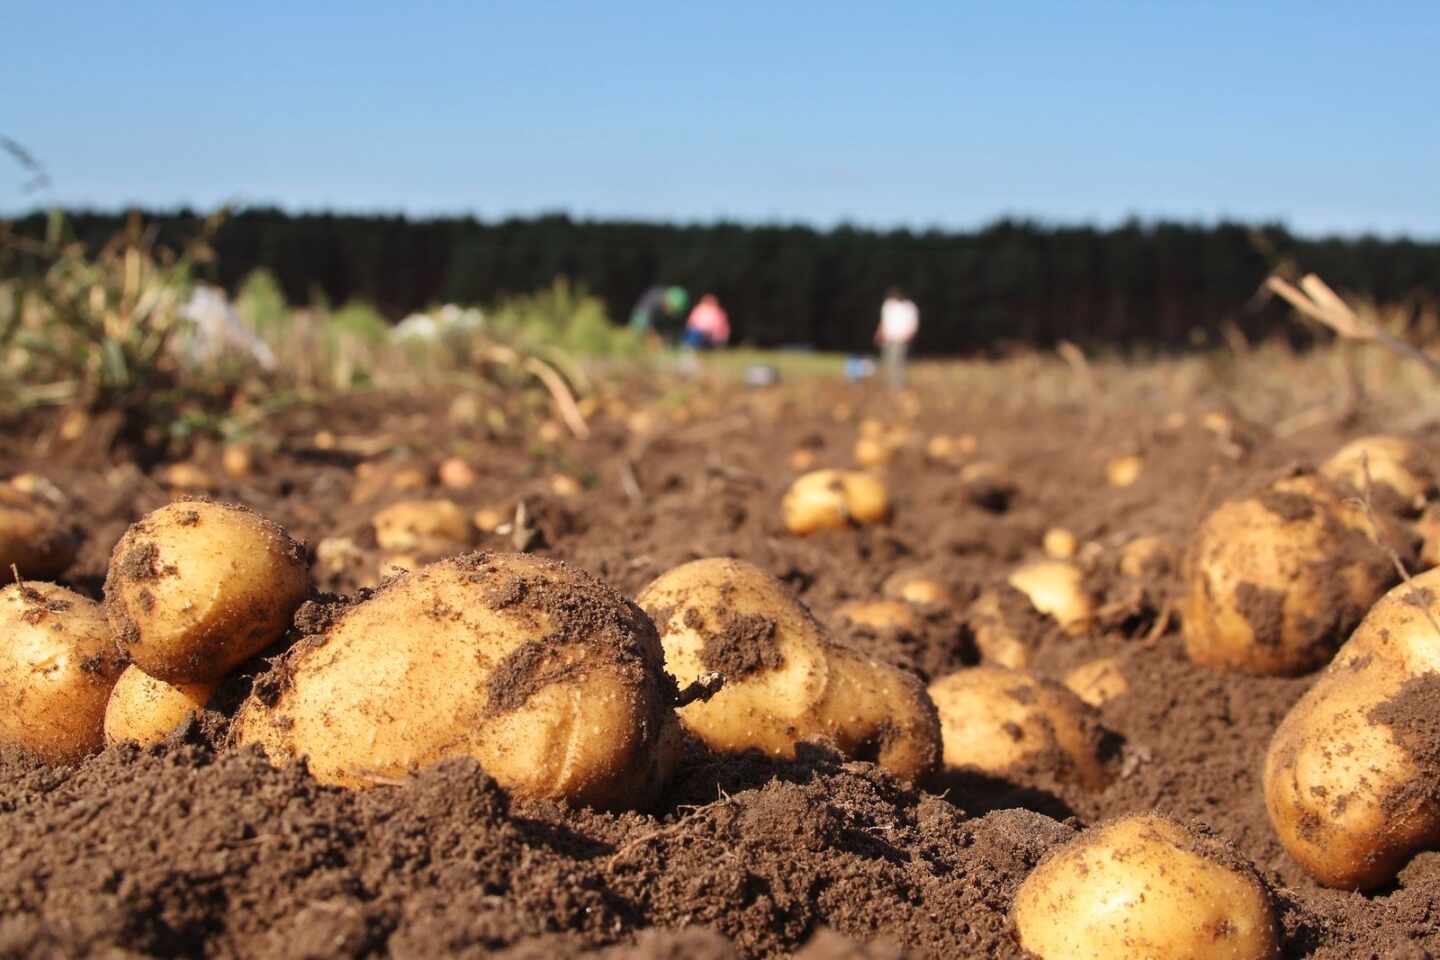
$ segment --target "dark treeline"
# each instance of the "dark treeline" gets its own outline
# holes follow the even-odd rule
[[[291,302],[367,300],[392,318],[442,302],[479,303],[544,287],[558,276],[569,276],[603,298],[618,323],[647,286],[662,281],[717,294],[730,312],[737,339],[760,345],[807,344],[830,351],[867,349],[884,291],[901,285],[922,308],[921,352],[959,354],[1015,341],[1043,345],[1062,339],[1132,348],[1174,348],[1213,338],[1228,320],[1254,339],[1297,329],[1278,305],[1256,310],[1251,300],[1266,274],[1283,261],[1320,274],[1337,289],[1363,292],[1384,302],[1440,294],[1440,243],[1360,238],[1304,239],[1275,226],[1151,224],[1131,223],[1110,230],[1004,221],[975,232],[887,231],[727,224],[676,226],[637,222],[592,222],[552,216],[487,223],[470,218],[412,220],[401,217],[285,213],[267,208],[236,213],[220,228],[211,278],[233,292],[250,272],[263,267],[275,275]],[[69,223],[79,239],[98,244],[124,223],[117,214],[75,213]],[[149,215],[173,241],[195,230],[199,219],[185,211]],[[21,230],[38,233],[45,221],[39,213],[23,220]]]

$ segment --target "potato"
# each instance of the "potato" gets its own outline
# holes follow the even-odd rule
[[[893,459],[896,449],[885,437],[861,437],[856,441],[853,452],[856,463],[863,467],[876,467],[886,465]]]
[[[60,576],[73,561],[79,548],[79,539],[71,527],[63,522],[59,511],[39,495],[25,492],[12,485],[0,485],[0,576],[10,581],[12,566],[17,568],[21,577],[47,579]]]
[[[1369,487],[1388,488],[1407,509],[1419,510],[1436,493],[1436,476],[1429,453],[1418,444],[1405,438],[1391,435],[1371,435],[1354,440],[1343,447],[1320,467],[1321,476],[1364,493]]]
[[[1083,664],[1069,671],[1064,678],[1064,685],[1091,706],[1098,707],[1128,692],[1129,685],[1118,657],[1104,657]]]
[[[280,639],[310,588],[310,576],[303,548],[274,523],[247,508],[205,500],[184,500],[159,508],[131,525],[114,548],[105,585],[106,611],[124,652],[147,674],[172,684],[213,681]]]
[[[1063,782],[1074,782],[1088,789],[1102,789],[1113,779],[1102,757],[1102,732],[1095,710],[1062,685],[1026,672],[994,667],[975,667],[951,674],[933,682],[927,689],[939,712],[943,745],[943,765],[950,770],[974,769],[993,776],[1020,775],[1039,769]]]
[[[109,697],[103,720],[104,737],[107,745],[131,741],[147,746],[161,741],[189,717],[200,713],[214,693],[216,683],[194,683],[170,684],[151,677],[133,664],[124,670]]]
[[[1423,569],[1440,565],[1440,504],[1428,505],[1413,525],[1413,530],[1420,542],[1418,559]]]
[[[1145,579],[1152,576],[1162,577],[1169,573],[1175,563],[1174,550],[1169,543],[1159,537],[1149,536],[1141,536],[1130,541],[1122,548],[1118,566],[1122,574],[1133,579]]]
[[[1216,840],[1193,833],[1165,817],[1133,815],[1093,828],[1051,854],[1023,882],[1012,905],[1011,916],[1021,946],[1044,960],[1100,960],[1164,958],[1168,960],[1258,960],[1280,956],[1280,930],[1271,897],[1254,870]]]
[[[877,478],[862,472],[825,469],[805,474],[795,480],[782,500],[782,512],[787,529],[794,534],[803,535],[824,529],[840,529],[853,523],[864,524],[883,522],[889,515],[889,504],[885,485]]]
[[[902,602],[891,600],[877,600],[867,602],[857,601],[846,603],[836,609],[836,615],[857,625],[867,627],[877,631],[894,630],[913,632],[919,630],[919,623],[911,607]]]
[[[1067,529],[1058,527],[1047,529],[1044,535],[1042,545],[1045,554],[1052,559],[1061,561],[1073,559],[1079,548],[1078,542],[1074,534]]]
[[[409,500],[398,502],[376,513],[372,520],[378,544],[383,550],[441,555],[463,552],[474,542],[475,531],[470,518],[458,505],[447,499]]]
[[[1276,481],[1256,495],[1229,500],[1203,520],[1186,553],[1184,578],[1183,629],[1187,654],[1196,664],[1254,674],[1295,675],[1313,670],[1326,663],[1348,632],[1396,577],[1388,556],[1370,540],[1371,525],[1365,514],[1327,481],[1311,475],[1298,475]]]
[[[1434,569],[1396,587],[1375,604],[1329,666],[1277,727],[1264,766],[1264,794],[1272,825],[1289,855],[1325,886],[1364,890],[1388,883],[1416,851],[1440,844],[1440,807],[1435,800],[1440,781],[1440,763],[1433,726],[1440,707],[1440,569]]]
[[[678,753],[679,729],[671,703],[674,687],[663,672],[663,655],[652,624],[637,607],[594,578],[563,563],[529,555],[477,553],[436,562],[388,583],[368,598],[342,611],[323,634],[298,643],[279,668],[279,685],[261,680],[234,720],[236,742],[258,744],[276,764],[307,756],[310,772],[320,781],[354,788],[400,780],[413,769],[460,756],[473,756],[501,785],[523,796],[554,798],[598,807],[625,808],[651,804],[669,777]]]
[[[1144,461],[1137,455],[1125,455],[1111,460],[1107,465],[1106,469],[1107,481],[1112,487],[1125,488],[1132,486],[1139,478],[1144,469]]]
[[[754,749],[779,757],[793,758],[798,741],[826,737],[848,756],[872,760],[902,779],[915,780],[928,774],[940,756],[940,730],[934,707],[917,677],[832,643],[826,632],[780,582],[753,565],[739,560],[713,558],[690,562],[665,573],[646,587],[637,600],[656,622],[664,648],[666,666],[682,686],[713,672],[725,675],[725,686],[709,700],[680,708],[681,723],[716,751],[737,752]]]
[[[449,457],[440,464],[437,473],[441,485],[453,490],[465,490],[474,485],[478,478],[476,472],[465,459],[458,457]]]
[[[889,577],[882,585],[882,593],[887,597],[917,605],[950,606],[954,605],[954,598],[950,591],[936,578],[921,571],[902,570]]]
[[[1043,561],[1025,565],[1015,570],[1008,579],[1009,584],[1026,595],[1037,610],[1054,618],[1065,632],[1072,635],[1086,633],[1094,616],[1094,600],[1085,588],[1082,572],[1073,564],[1062,561]]]
[[[106,703],[122,667],[102,607],[77,593],[48,583],[23,581],[0,588],[0,745],[22,749],[52,763],[73,762],[103,746],[102,726]]]

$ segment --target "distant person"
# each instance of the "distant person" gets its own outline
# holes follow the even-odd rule
[[[653,331],[663,338],[668,339],[680,334],[685,309],[688,304],[688,294],[682,287],[671,285],[657,285],[648,289],[637,302],[631,313],[629,324],[631,329],[641,332]]]
[[[703,296],[690,313],[687,323],[684,341],[687,346],[696,349],[720,346],[728,342],[730,335],[730,328],[727,315],[714,294],[708,293]]]
[[[906,356],[910,343],[918,331],[918,308],[899,288],[891,287],[881,308],[881,319],[875,335],[875,341],[881,349],[883,363],[890,386],[898,388],[904,385]]]

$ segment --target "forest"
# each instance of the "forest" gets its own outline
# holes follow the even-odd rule
[[[888,230],[724,223],[672,225],[644,222],[584,220],[552,215],[485,222],[471,217],[430,219],[292,212],[250,207],[228,215],[214,237],[209,279],[232,291],[254,270],[270,271],[292,304],[368,302],[391,319],[440,303],[480,304],[538,289],[563,275],[602,298],[613,321],[623,323],[636,299],[653,283],[680,284],[694,295],[715,292],[730,313],[736,340],[760,346],[798,346],[846,352],[868,349],[880,301],[889,287],[900,286],[923,312],[917,352],[935,355],[996,351],[1015,344],[1048,345],[1062,340],[1129,351],[1172,350],[1215,342],[1224,330],[1240,330],[1249,338],[1306,336],[1283,308],[1256,295],[1270,273],[1317,272],[1336,288],[1384,303],[1433,302],[1440,294],[1440,243],[1369,237],[1300,238],[1278,225],[1151,223],[1132,221],[1113,228],[1069,227],[1006,219],[971,232]],[[124,213],[70,212],[67,225],[77,239],[97,248],[125,223]],[[180,210],[141,213],[165,237],[181,240],[200,229],[201,215]],[[10,224],[21,236],[44,231],[47,216],[37,211]]]

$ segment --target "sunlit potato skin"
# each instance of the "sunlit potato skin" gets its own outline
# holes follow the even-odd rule
[[[306,757],[311,773],[321,781],[355,788],[399,781],[413,771],[453,757],[473,756],[496,781],[516,794],[606,808],[638,808],[653,803],[670,776],[678,754],[679,728],[672,706],[673,684],[665,677],[659,640],[644,613],[592,577],[563,563],[527,555],[479,553],[441,561],[402,576],[343,612],[325,633],[300,642],[280,667],[279,689],[260,688],[242,707],[234,727],[238,744],[258,744],[276,764]]]
[[[827,529],[842,529],[855,524],[871,524],[883,522],[889,517],[890,507],[886,486],[878,477],[859,471],[824,469],[805,474],[795,480],[782,499],[782,515],[787,530],[793,534],[804,535]]]
[[[312,586],[304,549],[273,522],[246,508],[205,500],[182,500],[160,508],[132,524],[115,547],[104,588],[109,619],[126,655],[150,676],[177,684],[215,681],[280,639]]]
[[[132,664],[124,670],[110,695],[104,714],[104,741],[110,745],[127,742],[148,746],[161,742],[189,718],[201,713],[214,693],[215,683],[170,684],[149,676]]]
[[[714,672],[725,675],[724,687],[707,701],[692,703],[678,710],[683,725],[713,749],[724,754],[756,750],[781,758],[793,758],[799,742],[821,737],[849,756],[871,760],[904,780],[920,780],[934,769],[940,754],[939,721],[919,677],[834,644],[807,609],[790,595],[782,583],[750,563],[726,558],[710,558],[685,564],[659,576],[636,599],[655,621],[664,646],[666,667],[682,687]]]
[[[1440,632],[1426,615],[1426,610],[1440,622],[1440,568],[1395,587],[1377,602],[1329,666],[1277,727],[1264,763],[1264,794],[1272,826],[1289,855],[1325,886],[1364,891],[1388,883],[1415,852],[1440,845],[1440,746],[1434,739],[1433,717],[1440,713]]]
[[[1183,633],[1188,657],[1202,666],[1260,675],[1298,675],[1323,667],[1372,603],[1397,579],[1390,558],[1372,540],[1372,524],[1362,508],[1327,481],[1308,474],[1280,479],[1258,494],[1224,502],[1201,523],[1186,554],[1184,574]]]
[[[1074,635],[1085,633],[1094,618],[1094,601],[1085,588],[1083,574],[1077,566],[1065,561],[1050,560],[1027,564],[1014,570],[1008,579],[1009,584],[1026,595],[1037,610],[1054,618],[1065,633]]]
[[[1011,918],[1020,945],[1043,960],[1272,960],[1280,955],[1280,931],[1271,897],[1250,866],[1238,861],[1218,842],[1199,836],[1163,816],[1133,815],[1088,830],[1044,860],[1021,885],[1012,905]]]
[[[103,747],[103,711],[123,664],[114,646],[104,612],[98,604],[65,588],[37,581],[25,581],[0,588],[0,744],[25,751],[51,763],[72,763]]]
[[[1097,708],[1127,693],[1130,687],[1120,657],[1103,657],[1083,664],[1069,671],[1063,678],[1064,685],[1087,703]]]
[[[934,681],[927,689],[939,712],[943,742],[943,767],[951,771],[977,770],[988,775],[1004,776],[1039,764],[1058,780],[1074,782],[1090,790],[1102,789],[1114,779],[1102,756],[1102,731],[1096,711],[1060,684],[1023,671],[983,666],[960,671]]]

